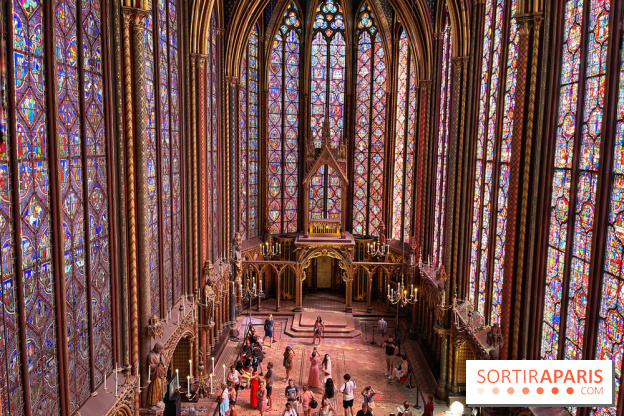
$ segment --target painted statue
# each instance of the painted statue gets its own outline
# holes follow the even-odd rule
[[[149,384],[147,394],[147,406],[151,408],[163,408],[165,405],[163,401],[163,383],[166,376],[166,369],[162,362],[162,354],[164,347],[162,343],[157,342],[147,356],[147,364],[150,370],[150,377],[151,381]]]

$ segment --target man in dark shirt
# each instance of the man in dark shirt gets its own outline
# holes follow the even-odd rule
[[[362,405],[362,409],[357,412],[356,416],[372,416],[372,413],[370,412],[366,403],[365,403],[363,404]]]
[[[272,409],[272,393],[275,374],[273,370],[273,363],[269,362],[267,366],[268,370],[265,375],[267,395],[268,399],[268,407],[267,411]]]
[[[386,376],[390,375],[393,364],[393,358],[397,352],[398,348],[396,344],[393,339],[393,335],[389,335],[388,340],[383,343],[382,346],[385,347],[385,353],[387,368],[387,373],[383,374]]]

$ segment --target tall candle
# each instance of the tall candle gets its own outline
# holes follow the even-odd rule
[[[262,291],[262,281],[263,280],[259,279],[259,289],[261,293]]]
[[[185,299],[182,300],[183,308],[183,316],[187,315],[186,314],[185,307]]]
[[[214,374],[215,369],[214,366],[214,357],[211,357],[212,365],[212,373],[210,374]]]
[[[179,390],[179,371],[180,370],[176,369],[176,381],[177,387]]]
[[[105,373],[104,378],[104,388],[106,391],[107,387],[107,378]]]
[[[117,371],[115,374],[115,396],[119,395],[118,394],[118,388],[117,375]]]
[[[151,367],[148,367],[148,383],[152,382],[151,381]]]
[[[210,395],[212,395],[213,391],[213,375],[211,372],[210,377]]]
[[[223,383],[226,383],[226,377],[225,364],[221,365],[223,366]]]
[[[192,359],[190,359],[189,362],[189,372],[191,378],[192,376]]]
[[[187,389],[189,396],[190,394],[190,376],[187,376]]]

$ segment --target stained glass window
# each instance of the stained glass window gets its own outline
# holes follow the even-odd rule
[[[178,21],[177,2],[169,0],[157,0],[156,4],[149,3],[150,14],[146,17],[145,44],[145,87],[147,122],[148,152],[149,246],[150,281],[152,313],[158,316],[165,313],[161,309],[161,298],[164,298],[165,309],[173,307],[182,294],[182,244],[181,240],[182,218],[181,181],[181,150],[179,112],[179,68],[178,45]]]
[[[328,219],[326,218],[340,219],[341,211],[341,203],[342,191],[340,179],[333,168],[328,165],[322,165],[317,172],[312,178],[309,193],[309,210],[311,218],[318,219]]]
[[[312,139],[315,147],[321,147],[322,129],[322,122],[326,115],[329,117],[330,134],[332,147],[337,147],[343,137],[345,73],[345,58],[346,50],[344,32],[345,26],[342,8],[337,0],[324,0],[317,8],[313,25],[313,38],[311,48],[311,125]]]
[[[268,215],[271,233],[297,232],[298,174],[298,156],[299,74],[301,23],[296,5],[293,1],[285,11],[282,23],[274,39],[269,70],[269,92],[268,105],[269,109],[268,132]]]
[[[624,66],[620,66],[619,89],[616,116],[615,144],[613,154],[612,185],[611,183],[609,218],[606,234],[605,264],[602,276],[602,283],[600,311],[598,321],[598,335],[596,345],[596,359],[611,360],[615,362],[615,396],[617,405],[622,376],[622,361],[624,354],[624,340],[622,336],[624,332],[624,272],[623,268],[624,248],[624,115]],[[615,416],[617,407],[609,408],[594,409],[594,414],[598,414]],[[624,62],[624,45],[621,52],[621,62]]]
[[[239,173],[240,180],[239,189],[239,230],[243,239],[248,239],[257,236],[259,226],[258,222],[259,146],[259,65],[258,61],[259,51],[258,24],[253,27],[248,42],[241,68],[241,80],[239,98]]]
[[[411,231],[412,201],[415,164],[415,143],[418,100],[418,89],[416,81],[415,59],[412,54],[406,32],[402,31],[399,42],[398,76],[397,99],[396,128],[392,201],[392,221],[391,238],[404,241],[408,241]]]
[[[515,97],[516,71],[516,64],[518,53],[518,30],[515,16],[517,1],[487,0],[485,8],[483,54],[481,62],[481,83],[479,93],[479,107],[477,131],[474,201],[472,223],[469,299],[481,314],[489,316],[489,321],[497,324],[500,320],[500,309],[503,280],[503,268],[507,213],[507,198],[509,183],[509,168]],[[509,40],[507,44],[507,56],[503,52],[503,34],[506,21],[509,25]],[[499,106],[503,107],[503,117],[499,119]],[[497,127],[502,124],[502,133],[497,135]],[[493,255],[493,266],[487,264]],[[492,288],[488,294],[489,281]],[[491,234],[494,227],[495,234]]]
[[[208,44],[207,87],[207,97],[208,141],[207,145],[208,151],[207,169],[208,173],[208,220],[209,252],[214,262],[219,256],[219,230],[218,201],[218,125],[217,119],[218,115],[217,108],[218,68],[218,59],[217,36],[215,12],[213,11],[210,24]]]
[[[435,198],[433,252],[433,259],[436,264],[442,264],[442,249],[444,242],[445,209],[448,154],[448,148],[450,129],[451,106],[452,54],[452,30],[448,14],[445,20],[442,37],[440,88],[440,101],[438,135],[437,148],[435,187]]]
[[[18,177],[8,175],[13,179],[10,186],[19,188],[19,212],[14,214],[21,230],[17,239],[21,245],[22,257],[15,260],[21,262],[22,272],[21,280],[24,287],[24,310],[19,312],[25,315],[26,321],[25,335],[28,366],[28,381],[30,388],[31,411],[35,414],[59,414],[59,396],[58,383],[46,382],[45,377],[50,374],[58,374],[55,295],[51,252],[52,234],[49,165],[49,137],[55,135],[46,131],[46,111],[47,77],[44,71],[44,55],[54,51],[44,51],[45,37],[50,35],[52,28],[44,28],[44,3],[36,0],[26,3],[13,2],[13,14],[14,36],[13,41],[14,87],[16,108],[14,112],[16,135],[13,139],[17,150],[17,160],[11,162],[17,164]]]
[[[602,141],[602,121],[607,54],[610,1],[592,0],[584,12],[582,2],[570,0],[565,2],[562,66],[560,78],[559,110],[557,124],[547,260],[546,280],[542,331],[541,354],[544,359],[582,359],[592,241],[599,154]],[[616,301],[614,294],[613,264],[607,257],[603,301],[611,302]],[[603,303],[601,310],[602,317],[611,307],[609,303]],[[584,24],[588,26],[587,39],[583,38],[581,28]],[[581,58],[584,43],[588,53],[584,63]],[[581,65],[585,65],[585,80],[580,79]],[[577,107],[578,94],[583,94],[582,107]],[[572,235],[568,238],[567,232],[568,224],[573,224]],[[608,244],[617,244],[612,231]],[[605,341],[609,342],[603,326],[601,321],[601,330]],[[611,209],[611,217],[618,208],[614,204]],[[618,319],[614,316],[611,322],[616,323]],[[567,312],[562,320],[562,310]],[[599,355],[608,352],[599,350]],[[614,184],[618,183],[616,175]]]
[[[358,56],[357,61],[356,108],[355,127],[354,172],[353,233],[358,234],[377,235],[382,218],[382,205],[384,174],[385,117],[386,105],[386,82],[387,78],[385,54],[373,12],[368,4],[364,3],[360,9],[357,27]]]

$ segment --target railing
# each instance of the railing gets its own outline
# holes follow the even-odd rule
[[[313,236],[340,236],[341,229],[340,228],[340,218],[329,218],[327,219],[310,219],[309,230],[309,234]]]

